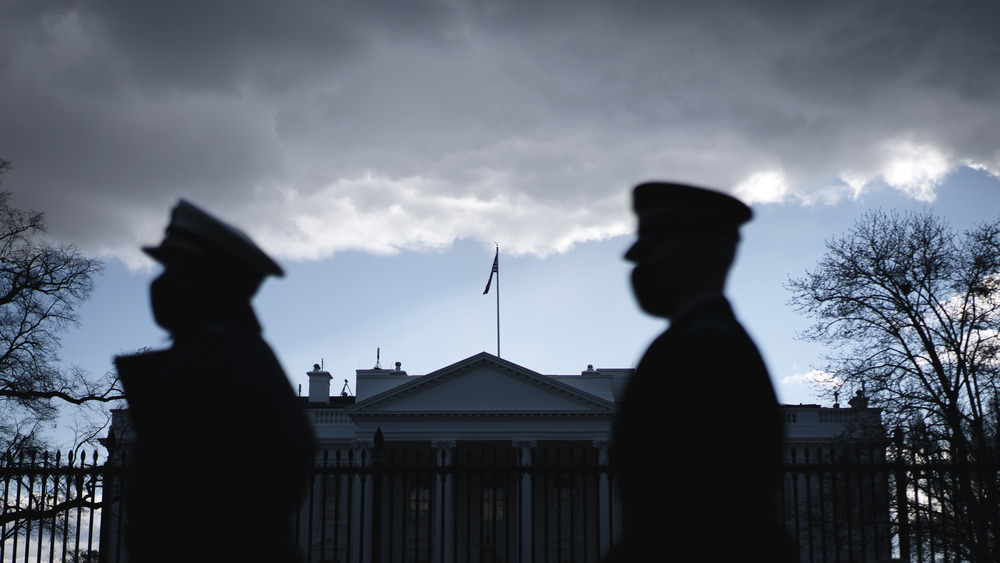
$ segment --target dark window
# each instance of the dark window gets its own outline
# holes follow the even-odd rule
[[[429,522],[430,510],[430,487],[428,483],[424,481],[416,481],[411,483],[408,498],[407,518],[409,522],[424,523]]]
[[[489,524],[496,522],[502,522],[504,519],[504,488],[501,486],[488,485],[483,487],[481,507],[482,511],[482,523]]]

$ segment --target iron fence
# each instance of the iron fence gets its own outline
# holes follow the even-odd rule
[[[500,449],[486,445],[467,445],[446,451],[417,447],[388,447],[378,456],[370,459],[368,451],[340,450],[325,452],[312,477],[308,501],[297,527],[308,561],[519,561],[560,561],[599,562],[610,547],[619,522],[615,514],[614,483],[607,465],[600,462],[595,448],[539,448],[528,463],[521,450]]]
[[[66,454],[32,453],[6,457],[0,460],[0,487],[3,505],[0,514],[0,562],[30,561],[95,562],[98,546],[96,532],[99,527],[102,489],[107,468],[98,462],[98,455],[94,451],[90,456],[82,451]]]
[[[296,535],[308,562],[416,561],[497,562],[599,562],[623,525],[615,502],[615,481],[594,448],[532,448],[529,461],[520,450],[481,443],[448,448],[395,444],[374,457],[369,449],[332,449],[321,455],[310,478],[308,494],[296,521]],[[940,501],[941,488],[972,472],[976,481],[998,483],[1000,467],[966,467],[893,454],[891,448],[814,447],[789,450],[780,497],[781,512],[801,562],[878,561],[896,556],[908,561],[976,561],[956,547]],[[74,455],[35,455],[0,460],[0,488],[4,501],[0,522],[0,563],[94,561],[128,561],[122,542],[121,465],[106,463],[94,453]],[[664,464],[664,483],[679,483],[673,475],[692,470]],[[995,542],[999,536],[989,531],[980,541]]]
[[[889,489],[897,483],[896,467],[886,462],[885,447],[817,446],[790,448],[783,470],[783,482],[779,492],[780,509],[785,526],[800,562],[876,562],[890,559],[898,547],[894,508]]]

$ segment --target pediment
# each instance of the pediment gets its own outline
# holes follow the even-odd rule
[[[355,404],[347,409],[353,417],[369,415],[413,415],[520,416],[613,415],[615,407],[612,403],[563,383],[487,353],[481,353],[426,375],[417,377],[399,386]]]

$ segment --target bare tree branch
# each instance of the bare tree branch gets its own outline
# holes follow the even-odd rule
[[[0,450],[6,459],[51,449],[41,432],[65,411],[73,415],[74,424],[81,425],[77,439],[92,440],[96,435],[95,428],[103,427],[107,420],[105,405],[123,398],[115,373],[111,371],[96,377],[78,368],[64,368],[59,358],[60,336],[64,330],[78,324],[77,307],[92,294],[95,279],[102,271],[102,262],[86,256],[73,245],[53,242],[47,239],[45,218],[41,212],[12,207],[9,193],[0,192]],[[41,518],[78,506],[91,506],[83,500],[78,499],[48,506],[43,510],[34,505],[28,510],[6,503],[0,523]],[[13,169],[9,161],[0,159],[0,176]]]
[[[922,459],[961,463],[963,467],[992,468],[993,472],[967,471],[945,481],[921,484],[924,501],[933,503],[933,511],[923,505],[921,513],[935,515],[918,524],[932,528],[952,546],[951,556],[976,560],[1000,560],[1000,492],[996,478],[1000,457],[1000,220],[982,225],[961,234],[952,229],[941,219],[929,213],[903,215],[876,211],[863,216],[846,234],[828,241],[827,251],[814,270],[786,284],[793,294],[791,305],[817,322],[799,337],[831,346],[826,371],[834,374],[849,391],[866,390],[873,406],[882,407],[887,422],[909,429],[911,454]]]

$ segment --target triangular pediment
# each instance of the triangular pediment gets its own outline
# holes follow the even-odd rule
[[[399,386],[357,403],[347,409],[352,416],[405,414],[412,415],[426,415],[507,416],[612,415],[615,409],[612,403],[557,380],[487,353],[481,353],[426,375],[417,377]]]

